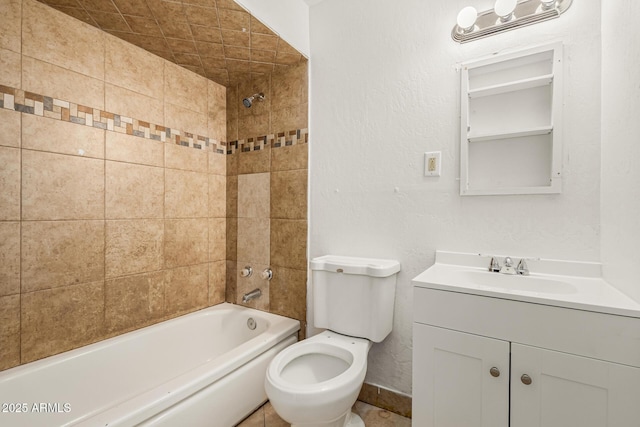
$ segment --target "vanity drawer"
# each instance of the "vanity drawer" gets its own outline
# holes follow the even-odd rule
[[[636,318],[497,298],[414,286],[414,318],[415,322],[548,349],[624,364],[640,368],[640,319]]]

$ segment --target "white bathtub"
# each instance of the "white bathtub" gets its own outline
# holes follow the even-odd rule
[[[224,427],[233,426],[266,401],[264,379],[267,366],[277,352],[297,341],[298,321],[259,311],[225,303],[84,347],[0,372],[0,426],[133,426],[191,426]],[[249,317],[258,323],[253,331],[248,326]]]

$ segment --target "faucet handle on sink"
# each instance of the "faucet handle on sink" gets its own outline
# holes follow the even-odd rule
[[[524,258],[522,258],[519,262],[516,268],[516,272],[517,274],[526,276],[529,275],[529,270],[526,262]]]
[[[501,268],[501,267],[498,261],[495,257],[492,257],[490,261],[490,264],[488,270],[491,272],[499,272]]]

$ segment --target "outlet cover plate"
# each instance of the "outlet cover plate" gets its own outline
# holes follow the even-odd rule
[[[435,152],[425,152],[424,176],[431,177],[439,177],[441,174],[441,151]]]

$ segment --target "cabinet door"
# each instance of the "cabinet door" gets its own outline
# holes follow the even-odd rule
[[[413,425],[421,427],[507,427],[509,419],[509,342],[502,341],[425,325],[414,323],[413,384]]]
[[[628,366],[512,343],[511,410],[511,427],[627,427],[640,425],[640,369]],[[522,375],[527,375],[532,380],[528,385],[523,383]]]

